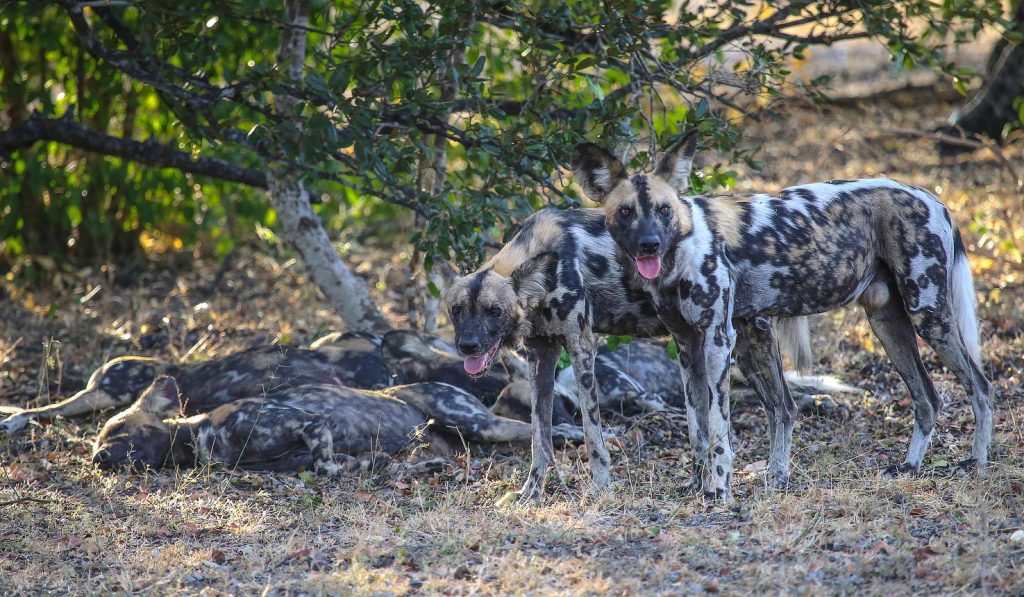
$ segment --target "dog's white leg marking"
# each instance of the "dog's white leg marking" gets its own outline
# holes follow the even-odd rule
[[[728,373],[730,357],[735,341],[735,333],[726,307],[726,319],[718,322],[705,334],[704,343],[705,365],[710,393],[709,416],[709,474],[711,485],[706,489],[714,494],[715,499],[726,500],[730,498],[730,487],[734,456],[730,441],[730,424],[729,379]]]
[[[547,471],[554,459],[551,430],[555,369],[558,353],[558,346],[548,341],[535,340],[529,343],[529,367],[531,386],[531,442],[532,460],[527,479],[519,492],[523,497],[539,503]]]
[[[586,446],[592,477],[593,489],[601,491],[610,488],[610,458],[606,449],[602,432],[596,380],[594,372],[596,346],[590,328],[583,330],[575,337],[568,338],[567,347],[574,369],[577,382]]]

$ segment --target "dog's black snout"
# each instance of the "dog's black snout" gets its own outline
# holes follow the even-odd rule
[[[101,449],[94,454],[93,458],[93,462],[101,467],[109,466],[111,455],[109,451],[105,449]]]
[[[639,246],[640,250],[643,255],[652,255],[658,253],[660,246],[660,239],[656,236],[652,235],[643,237],[639,240]]]
[[[458,347],[461,353],[465,355],[475,355],[479,352],[480,348],[480,343],[476,341],[472,340],[465,340],[459,342]]]

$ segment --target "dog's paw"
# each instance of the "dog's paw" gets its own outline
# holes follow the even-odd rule
[[[315,465],[315,469],[317,474],[330,477],[340,477],[344,470],[344,467],[336,462],[324,460],[322,461],[318,461]]]
[[[719,488],[713,491],[703,491],[703,496],[706,501],[710,503],[727,504],[733,503],[734,499],[730,490],[721,488]]]
[[[9,436],[13,436],[23,431],[30,421],[31,417],[24,413],[15,413],[0,422],[0,431],[6,432]]]
[[[887,478],[893,478],[904,475],[915,475],[919,473],[919,467],[916,466],[910,463],[905,462],[898,465],[891,465],[887,467],[882,471],[882,475]]]
[[[531,476],[517,493],[519,502],[527,502],[535,504],[540,504],[543,488],[543,483],[539,481],[535,481],[532,475]]]
[[[581,442],[585,439],[582,427],[570,424],[563,424],[552,426],[552,433],[553,437],[563,440]]]
[[[409,476],[426,476],[444,472],[451,462],[447,459],[438,457],[413,463],[403,463],[399,473]]]
[[[960,475],[965,476],[977,474],[982,476],[984,473],[984,469],[979,467],[977,459],[972,457],[964,460],[960,462],[950,469],[950,472],[954,475]]]
[[[775,490],[785,491],[789,489],[791,485],[788,473],[773,471],[768,472],[768,487]]]

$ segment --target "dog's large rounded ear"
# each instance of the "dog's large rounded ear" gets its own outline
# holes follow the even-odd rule
[[[142,394],[136,403],[138,407],[146,412],[160,416],[173,416],[181,412],[184,408],[183,397],[179,398],[179,392],[177,384],[173,377],[167,376],[161,376],[156,379]]]
[[[692,168],[692,164],[696,149],[698,129],[694,128],[689,131],[661,157],[654,173],[664,179],[681,194],[690,189],[690,175]]]
[[[457,271],[446,261],[441,260],[433,262],[430,272],[436,274],[436,278],[439,282],[439,289],[442,294],[450,287],[459,275]]]
[[[547,295],[550,282],[556,279],[557,273],[557,254],[553,252],[546,252],[536,256],[520,265],[511,275],[512,284],[518,298],[527,308],[535,307]]]
[[[593,143],[583,143],[576,146],[573,151],[571,166],[574,179],[582,188],[588,197],[597,202],[602,202],[620,182],[626,178],[625,168],[621,162],[605,149]]]

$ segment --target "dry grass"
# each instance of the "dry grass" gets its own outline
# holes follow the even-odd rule
[[[994,382],[997,417],[991,473],[984,481],[945,473],[968,453],[973,419],[957,387],[926,350],[926,360],[948,401],[922,476],[886,480],[877,471],[901,456],[911,429],[910,401],[896,373],[874,345],[858,313],[847,311],[820,317],[815,329],[820,367],[871,391],[848,404],[849,420],[803,417],[798,423],[794,470],[798,487],[788,492],[768,491],[754,464],[766,456],[762,416],[751,403],[736,406],[737,461],[736,504],[725,507],[680,494],[688,458],[683,428],[659,417],[642,420],[623,432],[624,448],[614,451],[616,490],[613,496],[583,502],[578,492],[583,466],[573,449],[559,451],[567,487],[552,479],[542,507],[495,507],[495,501],[523,479],[527,450],[477,451],[449,474],[421,480],[362,478],[309,484],[293,475],[250,475],[224,471],[192,471],[154,475],[101,475],[88,465],[87,446],[100,420],[62,421],[14,441],[0,438],[0,502],[26,500],[0,506],[0,593],[80,592],[349,593],[700,593],[1016,593],[1024,591],[1024,543],[1010,540],[1024,525],[1024,409],[1022,405],[1021,262],[1008,240],[1020,243],[1021,199],[995,158],[983,150],[941,165],[925,140],[910,142],[873,139],[870,131],[886,127],[925,128],[945,116],[945,105],[909,111],[871,105],[859,112],[792,111],[784,120],[751,126],[750,137],[764,140],[768,168],[760,174],[741,172],[742,188],[770,189],[817,179],[886,175],[940,191],[968,238],[981,295],[988,374]],[[263,249],[242,254],[217,291],[207,293],[216,266],[149,266],[126,287],[110,286],[111,273],[94,271],[63,279],[61,291],[9,289],[0,304],[0,400],[17,404],[54,398],[81,385],[91,369],[112,355],[139,351],[192,361],[265,341],[307,341],[339,323],[319,302],[294,263]],[[103,288],[86,302],[78,301],[99,283]]]

